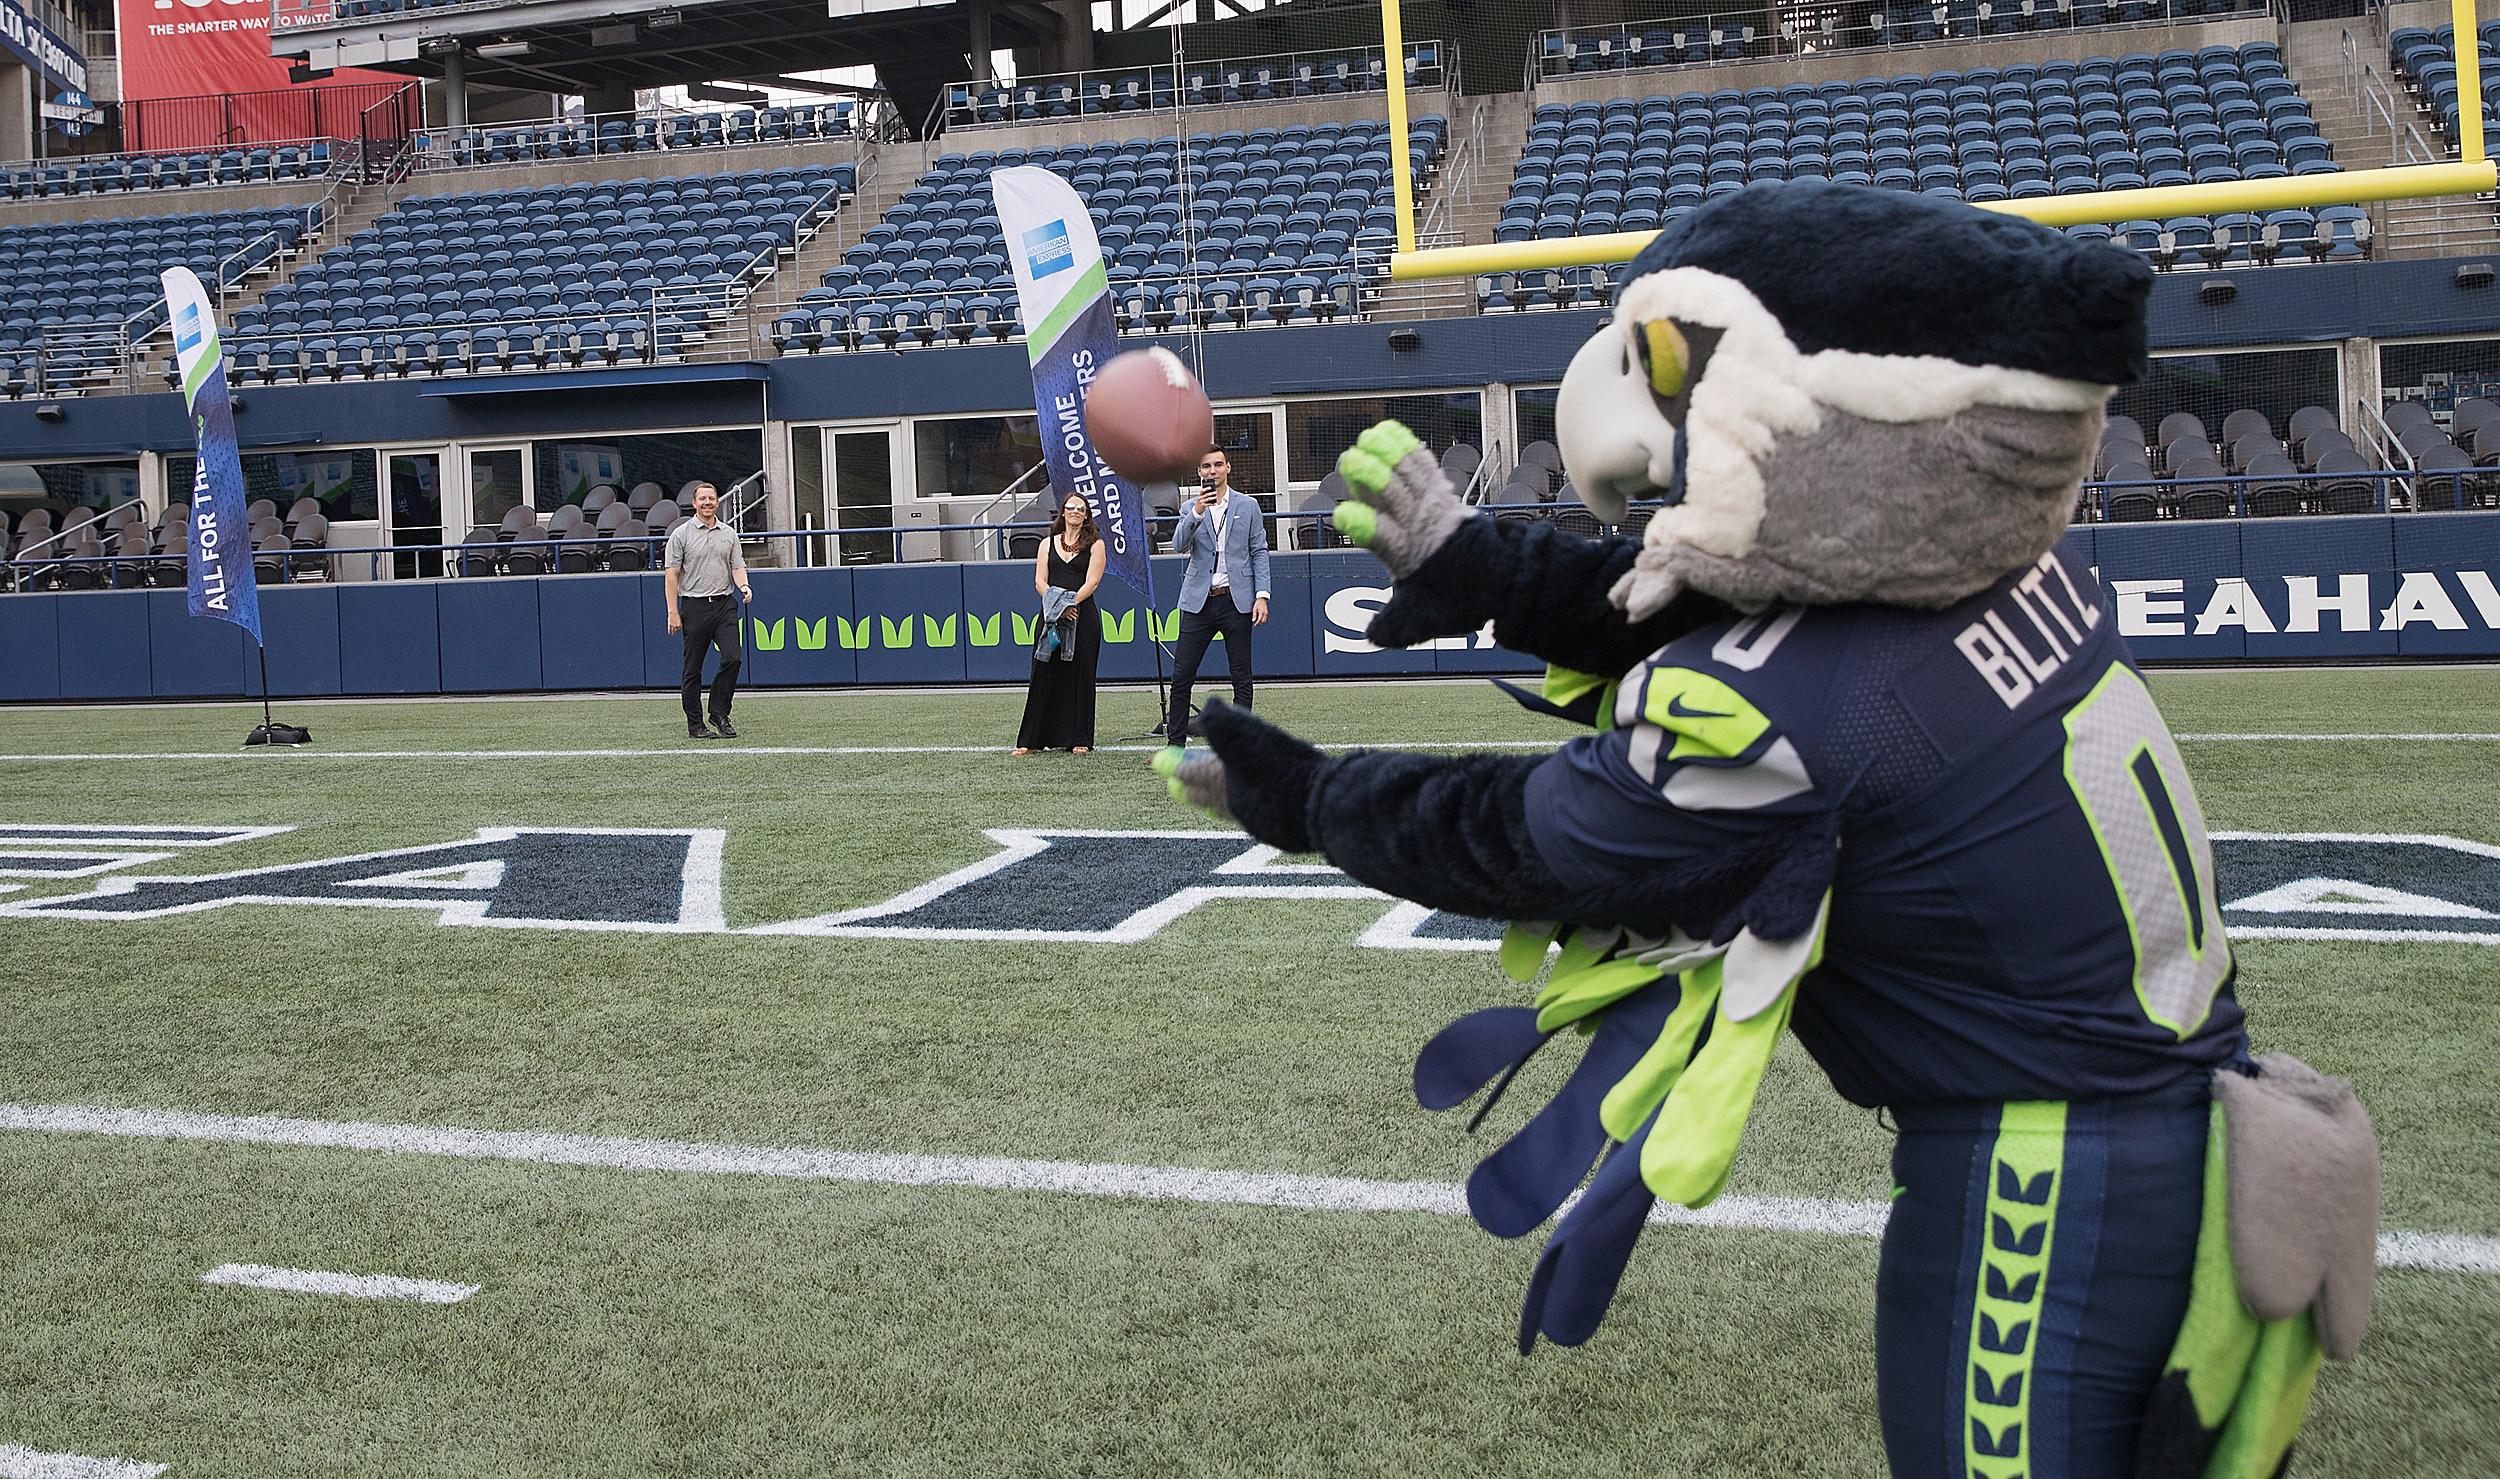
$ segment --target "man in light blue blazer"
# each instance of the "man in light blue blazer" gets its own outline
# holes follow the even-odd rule
[[[1193,682],[1210,642],[1220,634],[1226,643],[1234,702],[1246,708],[1252,705],[1252,628],[1267,619],[1270,588],[1270,557],[1261,510],[1253,497],[1229,488],[1229,458],[1219,449],[1209,451],[1199,465],[1200,490],[1180,512],[1172,543],[1173,552],[1189,557],[1179,597],[1179,633],[1169,711],[1162,732],[1171,746],[1185,743]]]

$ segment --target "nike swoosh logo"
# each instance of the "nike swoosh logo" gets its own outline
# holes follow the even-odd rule
[[[1734,717],[1733,713],[1697,710],[1683,706],[1680,695],[1671,696],[1667,711],[1671,717],[1684,718],[1723,718]]]

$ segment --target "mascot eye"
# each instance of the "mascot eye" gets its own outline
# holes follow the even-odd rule
[[[1684,392],[1691,352],[1686,337],[1672,320],[1662,319],[1640,324],[1637,338],[1641,358],[1653,391],[1662,398],[1675,399]]]

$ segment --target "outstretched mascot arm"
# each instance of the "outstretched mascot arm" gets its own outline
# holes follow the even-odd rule
[[[1177,778],[1194,802],[1227,812],[1258,840],[1289,852],[1319,852],[1360,882],[1402,898],[1477,918],[1566,918],[1576,895],[1540,859],[1525,816],[1528,780],[1544,756],[1427,756],[1368,750],[1334,758],[1237,707],[1210,703],[1203,722],[1216,755],[1184,763]]]
[[[1210,703],[1204,720],[1213,753],[1190,758],[1169,750],[1167,773],[1182,798],[1230,817],[1261,841],[1289,852],[1318,852],[1363,884],[1435,908],[1482,918],[1615,924],[1660,937],[1677,928],[1720,941],[1747,927],[1765,939],[1793,939],[1809,926],[1832,877],[1831,817],[1784,738],[1765,722],[1757,729],[1728,710],[1761,717],[1729,689],[1708,694],[1646,680],[1639,695],[1646,709],[1691,733],[1670,732],[1651,721],[1575,741],[1558,754],[1532,757],[1358,751],[1335,758],[1238,708]],[[1653,761],[1650,777],[1637,774],[1636,744],[1651,752],[1688,746],[1695,754]],[[1716,713],[1686,717],[1670,713],[1682,698],[1705,696],[1721,707]],[[1701,807],[1690,810],[1667,793],[1689,789]]]
[[[1630,622],[1606,594],[1635,561],[1641,542],[1625,537],[1588,540],[1543,522],[1504,521],[1470,512],[1433,456],[1403,425],[1389,420],[1373,427],[1338,462],[1350,496],[1332,519],[1349,538],[1379,556],[1397,582],[1391,599],[1375,617],[1366,636],[1375,644],[1396,649],[1479,630],[1490,622],[1501,645],[1561,667],[1610,677],[1621,673],[1679,635],[1729,614],[1730,608],[1710,597],[1689,591],[1643,622]]]

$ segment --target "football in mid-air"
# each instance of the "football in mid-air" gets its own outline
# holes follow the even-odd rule
[[[1197,465],[1213,444],[1213,413],[1206,393],[1178,356],[1160,347],[1124,353],[1110,360],[1094,378],[1085,403],[1085,428],[1099,454],[1118,474],[1139,485],[1195,481]]]

